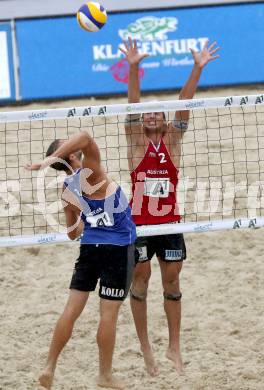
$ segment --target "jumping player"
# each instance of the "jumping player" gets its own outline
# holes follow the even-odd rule
[[[180,221],[180,217],[177,205],[176,192],[181,152],[181,140],[188,127],[189,111],[176,112],[173,122],[167,123],[165,113],[153,112],[140,115],[128,115],[125,127],[128,145],[128,156],[132,182],[132,213],[136,225],[151,224],[176,223]],[[180,350],[181,296],[179,277],[182,266],[182,262],[186,257],[186,251],[184,239],[182,234],[172,234],[172,235],[149,237],[141,237],[137,239],[136,246],[140,254],[139,262],[136,267],[131,290],[131,306],[138,335],[147,370],[151,376],[158,375],[158,369],[149,340],[147,324],[147,292],[151,271],[150,261],[155,253],[160,265],[164,294],[164,307],[167,318],[169,333],[169,345],[166,355],[168,359],[172,360],[179,374],[183,374],[183,365]],[[180,93],[180,99],[192,99],[196,90],[203,68],[211,61],[220,56],[215,54],[219,50],[215,42],[208,48],[208,41],[202,51],[198,52],[191,50],[194,61],[194,65],[190,77]],[[125,55],[130,67],[129,73],[128,96],[129,103],[140,103],[139,63],[149,55],[138,52],[136,41],[129,40],[120,49]]]
[[[136,236],[135,225],[131,218],[131,211],[126,198],[120,187],[115,184],[106,174],[101,164],[99,149],[94,140],[85,132],[81,132],[67,141],[56,140],[49,146],[46,159],[36,164],[27,165],[27,170],[38,170],[50,165],[57,170],[64,170],[67,175],[64,184],[62,196],[69,238],[73,240],[82,234],[79,259],[77,259],[70,286],[69,298],[63,313],[59,319],[55,328],[45,369],[39,379],[40,384],[47,389],[51,388],[58,357],[71,336],[74,324],[85,307],[90,292],[95,290],[99,278],[100,280],[99,294],[100,298],[100,321],[97,336],[97,341],[99,349],[99,375],[96,383],[102,387],[120,389],[124,388],[124,384],[112,374],[112,362],[116,333],[116,326],[119,309],[129,290],[135,263],[135,254],[134,243]],[[82,161],[80,150],[83,154]]]

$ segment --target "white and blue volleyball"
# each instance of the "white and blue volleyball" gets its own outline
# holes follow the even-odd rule
[[[77,19],[80,26],[85,30],[89,32],[96,32],[100,30],[105,24],[107,21],[107,13],[103,6],[102,6],[97,2],[88,2],[80,7],[79,11],[77,13]]]

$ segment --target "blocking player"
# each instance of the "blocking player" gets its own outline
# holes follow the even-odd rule
[[[132,182],[132,213],[136,225],[172,223],[178,223],[181,218],[178,210],[176,194],[181,152],[181,140],[188,127],[189,111],[177,111],[172,122],[168,123],[165,114],[161,112],[152,112],[141,115],[128,115],[125,127],[128,145],[128,156]],[[150,237],[141,237],[137,239],[136,246],[140,254],[140,258],[135,271],[131,291],[131,306],[138,335],[147,370],[151,376],[158,375],[158,368],[154,358],[148,335],[147,318],[147,306],[146,299],[151,270],[150,260],[156,253],[160,267],[164,292],[164,307],[167,318],[169,334],[169,344],[166,355],[168,359],[172,360],[178,373],[183,374],[183,365],[180,350],[181,296],[179,277],[182,267],[182,263],[186,256],[186,249],[183,234],[174,234],[169,235]],[[211,61],[219,57],[216,42],[209,46],[208,41],[200,53],[191,50],[194,61],[194,65],[190,77],[180,93],[179,99],[192,99],[196,90],[203,68]],[[129,73],[128,96],[129,103],[140,103],[139,63],[149,55],[138,52],[136,41],[128,40],[120,49],[125,55],[130,67]]]
[[[58,357],[71,336],[74,324],[85,307],[90,292],[95,290],[98,280],[100,279],[99,295],[100,299],[100,321],[97,334],[97,341],[99,349],[99,375],[96,383],[102,387],[120,389],[124,388],[123,382],[112,374],[112,363],[115,341],[117,320],[119,309],[129,290],[135,263],[135,252],[134,243],[136,236],[135,226],[131,217],[131,210],[122,189],[113,182],[106,174],[101,164],[99,149],[94,140],[85,132],[81,132],[67,141],[55,140],[48,149],[46,159],[36,164],[29,164],[26,168],[30,170],[37,170],[49,165],[57,170],[64,170],[67,174],[64,184],[62,196],[68,231],[69,238],[73,240],[82,235],[81,239],[80,254],[76,262],[70,286],[69,298],[63,313],[59,319],[55,328],[45,369],[39,379],[40,384],[47,389],[51,388]],[[83,160],[81,160],[80,150],[83,154]]]

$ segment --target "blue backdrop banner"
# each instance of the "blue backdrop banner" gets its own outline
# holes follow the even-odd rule
[[[14,74],[12,47],[11,27],[10,23],[0,23],[0,101],[13,100],[15,99]]]
[[[141,65],[140,74],[143,91],[174,89],[179,88],[183,85],[191,71],[193,62],[189,49],[200,50],[207,39],[216,40],[221,47],[221,58],[209,64],[204,71],[200,83],[202,87],[264,82],[263,64],[264,60],[264,52],[261,48],[264,40],[264,4],[251,4],[155,11],[109,15],[109,21],[99,33],[89,33],[82,30],[78,25],[75,17],[67,17],[51,19],[17,21],[16,25],[20,63],[21,94],[23,99],[68,97],[73,96],[122,93],[127,90],[128,66],[118,48],[120,44],[130,36],[137,39],[140,50],[150,55]]]

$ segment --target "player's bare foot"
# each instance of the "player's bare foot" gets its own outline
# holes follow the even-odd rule
[[[146,368],[147,371],[150,376],[154,377],[158,375],[159,374],[159,370],[157,364],[156,364],[152,349],[150,348],[145,349],[141,348],[142,353],[143,355]]]
[[[166,357],[174,363],[176,370],[179,375],[184,375],[184,366],[181,357],[181,355],[170,349],[168,349],[166,355]]]
[[[47,369],[40,375],[39,380],[39,382],[41,386],[49,390],[51,389],[53,381],[54,376],[54,372],[51,370]]]
[[[100,387],[115,389],[121,389],[119,390],[125,389],[126,385],[121,379],[111,374],[109,375],[102,375],[98,376],[97,381],[97,385]]]

